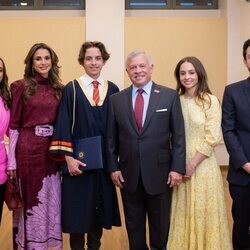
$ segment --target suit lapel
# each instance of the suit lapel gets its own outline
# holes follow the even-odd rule
[[[132,128],[136,131],[137,134],[138,132],[138,131],[135,118],[134,113],[132,102],[132,84],[130,87],[125,90],[125,97],[126,99],[124,103],[128,103],[128,105],[124,105],[124,109],[126,107],[128,107],[128,111],[127,109],[130,124],[132,124]]]
[[[245,95],[249,105],[250,105],[250,76],[249,78],[245,80],[245,82],[243,86],[244,86],[244,91],[243,91]]]
[[[142,133],[144,132],[149,124],[150,120],[152,117],[154,113],[157,108],[157,106],[159,102],[161,95],[161,87],[153,82],[153,85],[152,85],[150,97],[147,111],[145,121],[143,126]]]

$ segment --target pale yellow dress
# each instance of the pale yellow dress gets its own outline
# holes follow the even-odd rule
[[[168,250],[232,250],[229,234],[224,195],[223,184],[220,169],[215,159],[214,147],[220,142],[222,137],[221,132],[221,108],[218,100],[214,95],[209,95],[211,99],[211,106],[209,109],[206,104],[205,109],[195,103],[195,99],[185,99],[183,95],[180,98],[185,123],[186,141],[186,159],[188,163],[197,151],[208,157],[197,167],[195,172],[190,179],[183,182],[173,190],[171,217],[171,221],[168,244]]]

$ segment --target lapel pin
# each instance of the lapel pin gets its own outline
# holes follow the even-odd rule
[[[160,90],[156,89],[153,91],[156,93],[160,93]]]

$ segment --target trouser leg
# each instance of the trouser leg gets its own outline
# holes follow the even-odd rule
[[[150,249],[153,250],[165,250],[167,242],[170,222],[170,215],[171,195],[171,191],[157,195],[147,195],[147,207],[148,215],[149,227],[150,245]]]
[[[6,186],[6,184],[2,184],[1,186],[0,184],[0,223],[1,225],[1,221],[3,206],[4,198],[4,194]]]
[[[84,237],[85,235],[83,234],[71,233],[69,238],[70,244],[70,246],[71,250],[84,250],[85,241]]]
[[[88,248],[86,249],[91,250],[99,250],[101,245],[101,239],[103,230],[102,227],[101,227],[97,225],[94,226],[93,226],[91,230],[87,235],[87,244]]]
[[[146,242],[146,208],[144,188],[143,187],[141,179],[135,192],[131,194],[131,193],[124,191],[126,190],[121,190],[123,204],[125,217],[126,227],[128,235],[129,243],[129,249],[132,250],[143,250],[148,249]]]
[[[233,201],[232,208],[232,215],[234,223],[233,224],[233,244],[234,250],[241,250],[250,249],[250,194],[250,185],[246,186],[239,186],[231,184],[229,184],[230,195],[231,195]]]

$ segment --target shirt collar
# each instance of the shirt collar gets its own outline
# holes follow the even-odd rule
[[[146,94],[149,95],[150,95],[151,90],[152,86],[152,81],[150,81],[145,85],[144,85],[143,89]],[[137,92],[137,90],[140,88],[136,87],[133,83],[132,87],[133,86],[132,92],[134,96]]]
[[[84,74],[84,75],[80,77],[85,86],[87,86],[87,87],[92,84],[92,82],[96,80],[97,82],[98,80],[99,84],[103,86],[104,84],[104,78],[103,80],[102,76],[100,76],[96,79],[94,79],[88,75],[86,74]]]

